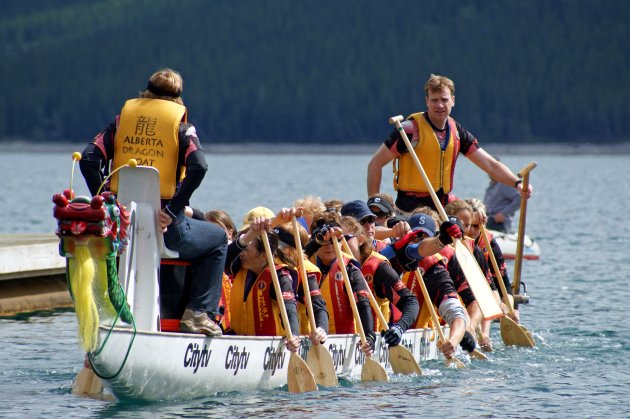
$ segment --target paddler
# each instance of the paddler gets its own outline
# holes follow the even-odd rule
[[[471,319],[469,330],[474,333],[479,327],[481,334],[479,341],[480,347],[486,351],[492,351],[492,346],[490,335],[490,328],[491,322],[484,319],[478,304],[470,288],[463,272],[457,260],[454,248],[448,247],[442,253],[448,260],[448,270],[456,285]],[[464,242],[470,249],[496,298],[503,312],[507,314],[507,308],[501,301],[496,285],[492,280],[487,260],[482,249],[476,244],[474,239],[466,234]],[[472,207],[464,200],[457,199],[448,204],[445,208],[445,212],[450,216],[456,217],[462,224],[465,233],[470,233],[470,227],[472,223],[473,217]]]
[[[354,318],[349,298],[354,298],[355,300],[367,342],[361,346],[361,350],[367,355],[372,355],[374,348],[376,336],[373,330],[373,320],[366,283],[360,269],[360,264],[350,255],[343,253],[343,265],[347,272],[349,277],[353,295],[349,297],[345,288],[342,274],[340,270],[332,240],[332,234],[336,235],[341,232],[339,213],[333,212],[326,212],[315,215],[311,227],[312,235],[304,250],[308,258],[313,260],[322,273],[322,277],[319,286],[326,303],[329,319],[329,327],[330,333],[337,334],[356,333]]]
[[[299,323],[295,290],[297,286],[298,272],[290,267],[290,262],[278,259],[276,252],[279,244],[278,236],[271,229],[271,219],[274,215],[272,211],[263,207],[258,207],[249,211],[246,217],[248,223],[241,226],[239,236],[229,245],[225,271],[233,277],[230,302],[230,316],[231,328],[237,335],[252,336],[285,336],[285,331],[277,299],[283,298],[292,334],[292,340],[286,340],[285,344],[288,350],[295,352],[300,348]],[[260,233],[264,228],[267,232],[271,248],[276,263],[275,267],[282,292],[281,297],[276,294],[262,239]]]
[[[384,335],[385,342],[390,346],[395,346],[400,343],[404,332],[414,324],[419,312],[419,307],[417,299],[405,286],[401,280],[399,274],[392,268],[388,259],[375,251],[372,246],[372,241],[361,224],[354,217],[342,217],[341,221],[344,237],[354,257],[361,265],[361,271],[373,294],[385,319],[390,319],[391,315],[390,304],[398,309],[401,315],[388,329],[388,325],[380,325],[376,313],[372,314],[375,320],[374,328],[376,332],[387,329]]]
[[[468,352],[472,352],[476,346],[474,338],[467,330],[468,317],[460,301],[454,284],[446,268],[445,259],[437,252],[453,241],[453,237],[462,238],[462,230],[451,220],[444,222],[440,227],[440,232],[436,235],[436,216],[425,212],[419,212],[412,215],[408,220],[412,231],[402,238],[382,251],[383,255],[387,256],[398,273],[402,275],[402,282],[416,297],[420,305],[419,314],[412,327],[417,328],[424,328],[430,326],[430,314],[415,273],[415,269],[419,268],[421,272],[431,299],[431,303],[435,305],[441,318],[450,328],[448,341],[439,344],[439,348],[447,358],[453,357],[458,345]],[[420,249],[424,243],[427,247],[432,245],[435,252],[426,256],[421,256]]]
[[[300,320],[300,334],[308,336],[313,345],[325,343],[329,327],[329,320],[327,309],[326,302],[322,295],[319,285],[322,274],[319,268],[314,264],[308,260],[304,254],[298,254],[296,247],[295,234],[292,223],[286,223],[272,229],[273,232],[277,234],[279,241],[279,246],[276,254],[280,260],[288,261],[293,269],[297,270],[299,279],[297,290],[298,311]],[[316,329],[312,331],[307,315],[304,281],[307,280],[310,293],[310,297],[315,321]],[[309,237],[305,229],[298,223],[300,242],[302,249],[308,241]],[[304,264],[307,278],[302,278],[301,272],[299,268],[299,257],[303,259],[302,263]],[[289,210],[295,211],[295,207]]]

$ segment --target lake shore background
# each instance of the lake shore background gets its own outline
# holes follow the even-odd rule
[[[218,143],[204,142],[202,137],[202,145],[206,153],[215,154],[315,154],[341,153],[370,154],[376,151],[381,142],[349,144],[311,143],[286,143],[282,142],[272,143],[257,142],[247,143]],[[481,142],[482,148],[491,154],[502,155],[530,155],[534,154],[549,155],[619,155],[630,154],[630,142],[610,144],[592,143],[576,143],[570,144],[564,143],[510,144],[492,143]],[[21,152],[39,152],[43,153],[56,152],[67,152],[82,151],[89,141],[82,143],[63,142],[57,143],[36,143],[20,140],[21,141],[0,142],[0,153]]]

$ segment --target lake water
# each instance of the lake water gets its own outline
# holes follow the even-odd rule
[[[503,347],[497,325],[492,326],[495,351],[487,362],[476,361],[464,370],[447,370],[439,360],[421,365],[425,375],[416,378],[394,377],[390,384],[347,383],[341,388],[294,396],[283,390],[223,394],[189,402],[143,404],[78,398],[71,394],[72,380],[83,364],[83,354],[77,343],[76,321],[72,311],[54,311],[0,319],[0,417],[240,417],[263,416],[286,417],[507,417],[530,418],[581,417],[630,417],[630,329],[627,324],[630,270],[630,224],[626,213],[630,198],[630,157],[626,155],[503,155],[501,159],[515,171],[536,160],[539,166],[530,175],[536,192],[528,204],[527,233],[539,242],[542,252],[541,261],[524,261],[522,279],[527,284],[532,303],[521,308],[522,324],[534,333],[538,347],[531,349]],[[293,155],[233,154],[207,156],[211,170],[193,198],[192,205],[204,210],[219,208],[229,211],[238,226],[245,211],[260,204],[275,209],[291,205],[295,198],[309,194],[326,198],[365,199],[365,171],[370,154],[343,155],[333,151],[328,154]],[[41,233],[54,231],[51,196],[70,185],[71,150],[66,153],[3,153],[0,157],[0,171],[4,184],[0,196],[1,234]],[[467,161],[460,158],[455,182],[457,195],[482,197],[488,177]],[[81,194],[88,192],[77,168],[73,187]],[[392,193],[390,170],[384,169],[383,190]]]

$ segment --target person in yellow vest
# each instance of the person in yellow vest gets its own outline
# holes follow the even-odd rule
[[[436,236],[435,220],[432,215],[424,212],[417,212],[412,215],[408,221],[412,231],[398,241],[384,249],[381,253],[389,259],[398,273],[402,275],[403,284],[416,296],[420,305],[419,315],[412,326],[414,328],[424,328],[429,326],[430,315],[426,303],[435,304],[442,319],[450,328],[448,341],[441,344],[439,348],[447,358],[452,357],[458,345],[469,352],[475,350],[475,341],[473,335],[466,330],[468,323],[468,318],[460,301],[454,284],[447,270],[445,261],[438,252],[425,257],[420,254],[420,243],[427,242],[433,242],[440,243],[438,248],[444,248],[446,244],[451,243],[452,239],[448,232],[449,228],[454,231],[451,221],[443,223],[438,236]],[[431,299],[430,303],[425,301],[415,274],[416,267],[420,269]],[[453,236],[461,236],[461,230],[458,226],[459,232],[452,232]]]
[[[483,319],[483,316],[475,298],[469,288],[468,283],[454,253],[454,249],[449,248],[450,255],[446,256],[449,259],[448,264],[448,270],[455,283],[458,284],[458,290],[465,304],[471,320],[469,330],[472,332],[479,330],[479,344],[482,350],[487,351],[492,351],[492,346],[490,335],[490,330],[491,322]],[[466,234],[463,243],[468,246],[476,260],[482,272],[485,276],[504,314],[507,313],[507,308],[501,300],[495,283],[492,279],[490,268],[484,252],[469,235],[471,232],[471,226],[473,218],[473,211],[471,206],[464,200],[457,199],[448,204],[444,209],[449,216],[453,216],[460,220]],[[460,292],[460,289],[465,289],[465,291]]]
[[[417,298],[405,286],[401,280],[399,274],[392,268],[389,259],[373,250],[372,241],[363,228],[354,217],[346,216],[341,219],[344,236],[353,256],[361,265],[361,271],[369,286],[385,318],[390,320],[391,316],[390,304],[398,309],[401,313],[398,319],[390,325],[381,325],[377,315],[374,311],[374,331],[387,330],[384,335],[385,342],[390,346],[395,346],[401,343],[403,333],[413,325],[418,315],[419,309]]]
[[[279,336],[286,335],[278,304],[278,298],[282,298],[285,306],[293,339],[285,342],[287,349],[294,352],[300,348],[299,324],[295,291],[297,287],[298,275],[296,270],[290,268],[287,261],[277,260],[278,236],[271,229],[271,217],[258,216],[263,208],[259,207],[249,212],[249,223],[240,228],[241,234],[229,245],[225,271],[233,277],[230,304],[230,316],[231,328],[237,335],[254,336]],[[282,293],[281,297],[276,294],[263,243],[260,234],[263,229],[267,230],[271,249],[276,263],[276,271]],[[272,211],[263,215],[273,215]]]
[[[367,341],[360,349],[367,355],[373,353],[376,336],[373,330],[374,323],[368,296],[366,281],[361,272],[359,263],[350,255],[343,253],[343,265],[349,277],[353,295],[349,296],[346,290],[342,272],[337,261],[336,252],[332,243],[332,234],[341,234],[340,217],[337,212],[326,212],[315,215],[311,227],[312,235],[304,250],[307,257],[312,260],[321,271],[322,277],[319,286],[326,303],[329,319],[329,333],[338,334],[356,333],[354,318],[349,298],[354,298]]]
[[[278,235],[279,243],[277,254],[280,260],[284,260],[289,262],[291,267],[297,270],[299,279],[297,290],[298,312],[300,320],[300,334],[308,336],[313,345],[325,343],[329,327],[329,320],[325,301],[319,287],[320,280],[322,275],[320,269],[306,258],[304,254],[298,254],[296,247],[294,232],[291,222],[271,229]],[[307,280],[310,294],[316,328],[315,330],[311,330],[306,303],[304,281]],[[307,231],[298,223],[300,241],[303,249],[309,238]],[[302,278],[299,262],[300,257],[302,258],[305,268],[307,278]]]
[[[141,166],[152,166],[159,171],[162,208],[157,217],[164,231],[164,240],[167,247],[178,252],[180,257],[191,262],[191,285],[185,310],[180,321],[180,331],[217,336],[223,334],[220,328],[213,320],[218,313],[223,269],[226,255],[227,241],[225,232],[217,225],[185,216],[185,209],[193,193],[201,183],[207,171],[208,166],[194,126],[187,122],[187,109],[182,101],[183,81],[179,73],[170,69],[163,69],[153,74],[149,79],[147,87],[138,98],[127,100],[116,119],[96,136],[83,151],[80,167],[90,192],[95,196],[107,175],[134,158]],[[102,190],[118,191],[118,177],[116,172]]]
[[[432,74],[424,86],[427,111],[411,114],[402,125],[430,181],[433,188],[443,205],[447,203],[453,187],[455,165],[459,154],[464,155],[496,181],[515,188],[526,198],[530,197],[533,190],[531,183],[528,190],[523,192],[521,181],[508,167],[494,158],[480,147],[476,138],[450,116],[452,109],[455,105],[455,87],[453,81],[446,77]],[[394,185],[397,191],[396,206],[407,215],[419,206],[435,207],[430,195],[418,171],[398,130],[394,130],[375,153],[368,164],[367,187],[368,198],[379,193],[383,167],[394,160],[395,168]]]

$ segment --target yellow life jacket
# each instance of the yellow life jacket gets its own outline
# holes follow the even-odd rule
[[[390,305],[390,301],[386,298],[381,298],[376,295],[374,288],[374,275],[380,264],[385,260],[389,265],[389,261],[385,256],[373,251],[363,264],[361,270],[378,305],[385,319],[389,319],[391,314]],[[380,319],[372,307],[372,312],[374,321],[373,330],[377,332],[381,330],[387,330],[386,325],[380,325]]]
[[[447,123],[448,135],[446,148],[442,150],[440,143],[432,127],[426,119],[423,112],[413,114],[406,119],[415,119],[418,129],[418,141],[414,149],[431,184],[436,192],[441,188],[445,194],[452,190],[455,165],[460,146],[455,120],[449,116]],[[394,175],[394,186],[395,190],[424,193],[429,193],[411,155],[407,152],[402,154],[393,161]]]
[[[232,330],[238,335],[253,336],[277,336],[285,334],[277,301],[272,299],[270,292],[273,287],[273,281],[268,265],[259,275],[247,295],[245,297],[245,284],[248,270],[243,268],[236,275],[232,284],[230,303],[230,322]],[[277,265],[276,270],[282,269],[283,265]],[[282,295],[276,295],[276,298],[282,298]]]
[[[349,298],[353,298],[353,295],[348,296],[345,289],[344,280],[337,261],[335,258],[328,273],[322,279],[320,286],[320,290],[324,299],[325,299],[329,316],[329,334],[337,334],[356,333],[354,318]],[[342,254],[344,267],[350,263],[350,255]]]
[[[300,323],[300,334],[305,335],[310,335],[311,329],[310,322],[308,316],[308,312],[305,304],[298,302],[298,312]],[[304,262],[307,275],[315,275],[317,279],[317,283],[319,284],[321,280],[321,271],[316,265],[305,259]],[[301,277],[301,273],[299,273],[300,282],[306,281],[307,279]],[[311,298],[313,295],[313,290],[311,290]],[[306,299],[303,300],[306,302]]]
[[[177,179],[179,144],[178,130],[181,122],[186,122],[186,107],[167,100],[139,98],[126,101],[121,112],[119,125],[116,132],[114,143],[114,153],[111,170],[114,170],[128,163],[129,159],[136,159],[138,165],[155,167],[159,171],[160,183],[160,194],[162,199],[171,199],[175,193],[177,182],[182,179]],[[115,194],[118,190],[118,172],[111,177],[111,189]]]

